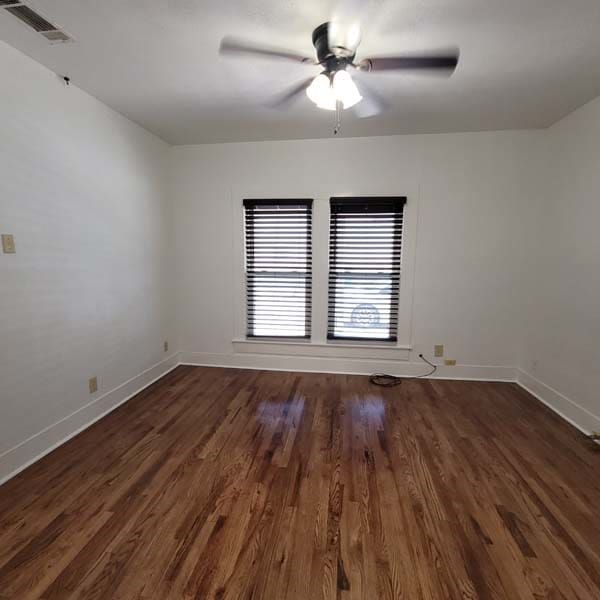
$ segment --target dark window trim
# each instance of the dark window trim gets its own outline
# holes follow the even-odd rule
[[[335,196],[330,197],[328,283],[327,332],[327,340],[375,342],[394,343],[398,341],[397,329],[398,325],[399,293],[399,286],[401,271],[401,263],[399,262],[390,277],[396,290],[396,302],[390,301],[390,311],[396,309],[396,317],[394,325],[390,325],[389,336],[385,338],[375,337],[347,336],[335,335],[334,331],[336,314],[335,308],[337,304],[336,293],[331,267],[337,260],[336,256],[337,244],[337,230],[332,229],[333,221],[332,217],[337,214],[363,212],[367,214],[376,214],[391,211],[397,211],[402,217],[402,224],[395,222],[394,227],[394,238],[393,249],[402,252],[402,245],[404,210],[407,200],[407,196]]]
[[[311,339],[312,331],[312,217],[313,199],[308,198],[286,199],[269,199],[243,199],[244,215],[244,252],[245,258],[244,262],[246,297],[246,339],[283,340]],[[288,207],[295,206],[307,208],[307,232],[308,230],[306,253],[305,318],[305,335],[278,335],[274,334],[262,335],[256,334],[251,331],[251,326],[249,315],[255,306],[254,286],[248,285],[251,278],[257,279],[256,275],[248,276],[248,240],[254,238],[255,233],[253,227],[249,230],[249,221],[245,210],[262,207],[275,207],[279,206]],[[254,221],[250,219],[250,226],[254,226]],[[273,269],[272,273],[276,276],[277,272]],[[281,273],[282,277],[290,273]]]
[[[294,206],[303,204],[312,209],[313,199],[303,198],[298,198],[296,199],[244,199],[243,202],[244,207],[251,208],[262,206]]]
[[[340,213],[346,211],[342,210],[347,207],[352,207],[352,211],[347,212],[356,212],[360,208],[366,213],[373,213],[382,212],[381,208],[393,207],[401,210],[407,202],[407,196],[353,196],[349,197],[341,196],[335,196],[330,198],[330,211]]]

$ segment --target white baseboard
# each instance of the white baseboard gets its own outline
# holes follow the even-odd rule
[[[517,369],[517,382],[520,386],[538,399],[565,420],[588,436],[593,431],[600,431],[600,417],[592,413],[572,400],[523,370]]]
[[[178,352],[127,381],[27,439],[0,455],[0,485],[17,474],[103,417],[178,366]]]
[[[106,415],[181,364],[187,365],[244,369],[366,375],[381,371],[400,376],[416,376],[427,372],[427,364],[420,363],[375,359],[361,359],[233,353],[180,352],[174,354],[22,442],[0,455],[0,485],[14,476]],[[600,430],[600,418],[528,373],[514,367],[473,365],[459,365],[452,367],[439,366],[433,378],[463,380],[515,382],[571,424],[586,434]]]
[[[296,355],[264,354],[241,352],[230,353],[180,352],[180,363],[189,365],[264,370],[348,374],[366,375],[376,372],[385,372],[393,375],[410,377],[421,375],[428,372],[429,368],[425,362],[407,362],[400,360],[321,357],[313,357]],[[433,378],[446,379],[514,382],[516,378],[516,371],[514,367],[470,365],[458,365],[453,367],[439,366]]]

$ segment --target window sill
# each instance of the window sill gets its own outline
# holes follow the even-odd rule
[[[361,342],[342,342],[333,340],[325,343],[306,340],[271,340],[239,339],[232,340],[234,350],[241,353],[321,357],[365,359],[383,359],[408,361],[411,346],[388,342],[367,341]]]

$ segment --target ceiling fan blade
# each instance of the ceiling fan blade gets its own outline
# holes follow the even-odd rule
[[[288,50],[270,47],[261,46],[255,43],[228,36],[221,40],[219,51],[221,55],[244,55],[267,58],[271,58],[289,60],[300,63],[313,64],[317,64],[313,58],[303,56]]]
[[[360,118],[366,118],[378,115],[388,110],[389,106],[387,102],[382,97],[363,81],[356,81],[357,86],[362,97],[362,100],[355,105],[351,109],[356,116]]]
[[[287,108],[295,101],[299,99],[314,79],[311,77],[297,84],[284,93],[268,103],[269,107],[283,110]]]
[[[451,75],[457,67],[459,58],[459,51],[455,50],[444,54],[433,55],[386,57],[364,59],[357,63],[357,68],[362,71],[400,71],[407,70],[412,71],[433,72]]]

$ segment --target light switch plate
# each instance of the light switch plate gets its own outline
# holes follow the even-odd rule
[[[445,365],[448,366],[455,366],[456,364],[456,360],[454,359],[445,359],[444,362]]]
[[[434,348],[434,356],[437,357],[443,357],[444,353],[444,346],[442,345],[435,345]]]
[[[13,234],[1,234],[2,246],[3,252],[6,254],[15,254],[16,252]]]
[[[97,392],[98,388],[97,377],[93,377],[89,379],[89,393],[92,394],[96,392]]]

